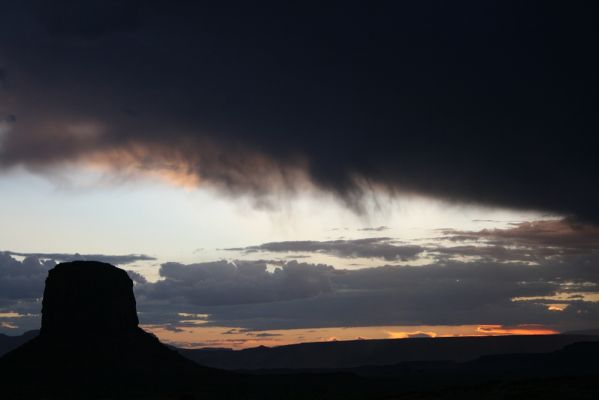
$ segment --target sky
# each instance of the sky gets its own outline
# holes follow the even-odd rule
[[[596,156],[599,58],[593,50],[598,38],[594,5],[544,2],[365,2],[271,3],[221,2],[212,5],[155,1],[26,1],[3,6],[0,22],[0,333],[17,334],[39,327],[43,283],[48,270],[58,262],[76,259],[98,259],[126,269],[134,281],[141,324],[167,342],[189,347],[247,347],[308,341],[530,333],[542,334],[596,328],[599,322],[599,162]]]

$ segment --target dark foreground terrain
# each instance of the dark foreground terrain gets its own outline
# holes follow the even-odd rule
[[[119,399],[372,399],[529,399],[533,398],[552,399],[599,399],[599,343],[584,342],[571,345],[559,351],[548,353],[487,356],[468,362],[407,362],[385,366],[366,366],[347,369],[306,371],[282,370],[237,374],[175,362],[176,352],[163,348],[168,353],[151,355],[162,360],[167,368],[152,370],[135,367],[135,360],[127,360],[124,366],[115,366],[109,358],[89,360],[90,351],[83,351],[78,365],[67,365],[62,361],[26,368],[16,359],[28,356],[23,350],[12,352],[0,362],[3,399],[53,399],[74,398]],[[25,351],[36,351],[39,344],[33,343]]]
[[[44,293],[41,330],[18,338],[0,337],[0,350],[9,351],[0,358],[0,395],[2,399],[417,399],[599,399],[599,343],[594,336],[568,335],[499,338],[423,339],[408,341],[365,341],[328,344],[308,344],[269,349],[261,348],[239,352],[180,351],[163,345],[152,335],[139,328],[131,281],[126,272],[108,264],[93,262],[73,262],[58,265],[49,272]],[[230,370],[201,366],[202,356],[205,364]]]
[[[451,361],[460,362],[471,361],[483,356],[520,353],[546,353],[558,350],[570,344],[587,341],[599,341],[599,336],[580,334],[562,334],[558,335],[536,335],[430,338],[365,340],[305,343],[273,347],[263,346],[236,351],[227,349],[178,349],[182,355],[199,364],[216,368],[242,371],[286,369],[333,369],[352,368],[367,365],[388,365],[413,361]]]

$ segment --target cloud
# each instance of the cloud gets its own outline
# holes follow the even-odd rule
[[[7,87],[7,80],[6,73],[5,69],[0,67],[0,90],[8,88]]]
[[[396,240],[386,237],[373,238],[345,240],[317,241],[290,241],[265,243],[260,245],[241,248],[231,248],[226,250],[235,251],[243,251],[248,253],[255,252],[269,252],[276,253],[280,252],[291,253],[302,253],[300,252],[325,254],[348,258],[380,258],[388,261],[413,259],[425,249],[416,245],[401,245],[395,244]]]
[[[438,246],[426,248],[428,251],[442,257],[468,256],[508,262],[516,261],[523,262],[539,263],[549,259],[560,259],[567,255],[588,254],[596,254],[599,250],[599,228],[595,225],[584,224],[568,219],[546,220],[512,223],[509,228],[501,229],[485,229],[478,231],[468,231],[449,229],[442,230],[443,235],[440,239],[461,244],[456,246]]]
[[[234,327],[229,333],[239,334],[280,329],[361,326],[480,325],[491,331],[537,325],[549,330],[568,330],[585,329],[595,326],[599,316],[599,254],[591,245],[594,230],[575,231],[560,227],[556,229],[573,238],[563,243],[576,251],[545,254],[545,247],[553,247],[553,240],[526,225],[513,225],[513,233],[502,231],[489,238],[485,232],[458,232],[475,237],[471,241],[496,241],[495,236],[502,236],[502,245],[458,246],[454,253],[440,254],[444,247],[427,245],[425,253],[440,249],[425,265],[411,266],[389,265],[353,270],[349,270],[295,261],[278,262],[273,270],[269,261],[218,261],[192,264],[164,263],[159,270],[160,280],[152,283],[132,273],[140,320],[145,325],[177,330],[201,326]],[[1,321],[29,330],[39,326],[40,299],[47,271],[55,263],[30,257],[19,261],[9,254],[0,252],[0,312],[11,317]],[[488,255],[500,246],[519,248],[518,242],[532,254],[530,259],[521,260],[502,253]],[[308,242],[317,250],[336,242],[314,242]],[[296,249],[294,241],[282,247]]]
[[[39,321],[41,306],[41,299],[48,270],[56,264],[52,261],[42,261],[29,256],[20,262],[4,252],[0,252],[0,313],[2,317],[2,327],[14,330],[18,328],[22,331],[39,328]]]
[[[369,232],[367,231],[375,232],[379,232],[387,230],[391,229],[390,228],[386,226],[379,226],[377,227],[371,227],[358,229],[358,231],[364,231]]]
[[[260,338],[267,337],[273,337],[282,336],[282,334],[273,333],[265,332],[256,333],[248,332],[247,335]]]
[[[147,283],[147,279],[142,275],[139,273],[135,271],[127,270],[127,273],[134,283],[139,284],[143,284]]]
[[[129,32],[136,27],[139,16],[139,2],[135,0],[126,2],[114,1],[92,1],[86,4],[67,0],[59,0],[51,5],[44,2],[38,3],[37,16],[39,21],[50,34],[67,37],[71,36],[92,38],[116,32]]]
[[[478,231],[464,231],[448,229],[443,231],[447,238],[456,241],[478,241],[498,245],[516,245],[521,247],[525,246],[537,248],[559,248],[563,250],[579,251],[599,250],[599,226],[584,224],[574,220],[567,219],[544,220],[525,222],[512,223],[510,228],[504,229],[485,229]]]
[[[550,296],[559,291],[560,286],[545,281],[520,283],[512,281],[497,283],[469,278],[457,279],[437,278],[434,268],[425,282],[402,278],[403,283],[393,286],[381,284],[367,287],[356,285],[350,290],[339,284],[334,292],[321,296],[282,302],[207,308],[202,309],[209,314],[209,324],[229,326],[239,326],[250,329],[275,329],[348,326],[404,325],[441,325],[492,324],[516,325],[536,323],[565,329],[572,326],[594,326],[599,310],[595,302],[571,302],[569,307],[560,313],[551,312],[541,299],[515,302],[511,300],[514,296]],[[380,283],[386,271],[378,270],[372,272]],[[397,271],[397,281],[403,272]],[[486,268],[484,264],[472,268]]]
[[[422,266],[385,266],[354,270],[344,270],[295,262],[290,264],[297,274],[288,280],[285,291],[302,294],[294,296],[273,296],[274,273],[266,271],[264,266],[253,266],[252,280],[244,276],[242,265],[236,268],[224,262],[206,265],[179,266],[177,274],[164,274],[165,281],[136,286],[140,305],[144,310],[152,307],[154,314],[147,314],[147,323],[168,323],[177,325],[179,319],[174,311],[205,314],[201,321],[201,325],[238,327],[233,333],[251,330],[353,326],[399,325],[488,325],[517,326],[535,324],[558,330],[593,326],[599,315],[599,303],[588,299],[587,295],[599,293],[598,254],[565,255],[559,259],[546,259],[534,266],[521,262],[504,262],[487,260],[467,261],[445,260]],[[315,280],[327,290],[306,290],[306,283]],[[560,313],[550,310],[553,304],[566,305]],[[204,289],[211,280],[219,280],[214,289]]]
[[[265,262],[237,261],[233,263],[225,261],[212,262],[187,265],[176,263],[167,263],[162,265],[159,272],[162,279],[155,283],[148,283],[136,286],[140,301],[145,299],[170,302],[177,301],[192,305],[203,306],[262,303],[310,297],[331,291],[328,273],[332,267],[322,265],[302,264],[295,262],[289,262],[269,273]]]
[[[408,267],[392,265],[355,270],[347,270],[319,267],[319,278],[327,290],[284,299],[271,297],[271,301],[204,302],[192,304],[192,297],[182,300],[180,307],[209,315],[203,323],[249,329],[275,329],[345,326],[390,325],[451,325],[468,324],[509,326],[548,325],[548,329],[594,326],[599,307],[594,299],[599,291],[599,258],[596,227],[581,224],[565,219],[512,224],[508,229],[473,231],[446,230],[439,241],[420,246],[415,256],[429,258],[428,264]],[[398,247],[391,238],[373,238],[362,240],[277,242],[237,249],[247,252],[325,253],[343,257],[377,257],[383,259],[398,259]],[[235,284],[228,284],[230,298],[241,299],[235,292]],[[269,280],[269,274],[263,265],[257,278]],[[299,270],[311,268],[310,264],[293,262],[293,266]],[[189,273],[179,280],[194,281],[193,274]],[[461,243],[456,246],[445,246],[446,241]],[[234,273],[225,279],[239,280]],[[186,292],[172,287],[173,294]],[[557,304],[561,309],[560,313],[553,311]]]
[[[168,344],[181,348],[218,348],[226,350],[230,350],[233,348],[256,347],[261,342],[269,343],[276,342],[280,339],[272,338],[259,338],[253,337],[251,338],[219,339],[214,339],[202,341],[169,341]]]
[[[507,229],[485,229],[478,231],[470,231],[450,229],[441,229],[442,236],[418,241],[417,244],[403,243],[396,239],[388,237],[379,237],[360,239],[344,239],[324,241],[290,241],[265,243],[253,246],[225,249],[232,251],[240,251],[244,253],[289,253],[288,258],[305,258],[315,254],[324,254],[344,258],[368,258],[389,261],[408,261],[433,258],[439,262],[447,260],[462,260],[470,258],[482,261],[540,263],[550,259],[558,259],[567,255],[591,253],[599,251],[599,229],[596,225],[584,224],[568,219],[512,223]]]
[[[47,271],[56,264],[51,261],[41,261],[33,257],[27,257],[22,262],[15,259],[5,252],[0,252],[0,304],[4,304],[19,300],[34,300],[40,298],[43,291]]]
[[[4,136],[0,150],[0,164],[4,169],[22,165],[46,173],[58,165],[81,164],[124,174],[151,173],[178,184],[211,186],[231,195],[249,194],[259,198],[301,191],[311,184],[359,208],[362,196],[371,192],[416,192],[456,201],[551,211],[599,223],[598,161],[596,155],[598,122],[595,118],[598,60],[591,51],[599,35],[593,28],[594,5],[554,7],[549,1],[514,13],[510,3],[461,5],[440,2],[393,2],[383,5],[355,4],[338,7],[319,5],[317,13],[308,3],[293,6],[282,2],[267,10],[242,1],[231,9],[215,4],[151,2],[52,2],[22,1],[3,6],[0,22],[1,83],[0,117],[16,116]]]
[[[44,259],[53,260],[57,262],[64,262],[78,260],[90,260],[103,262],[118,265],[124,265],[139,261],[147,261],[156,260],[156,258],[147,255],[141,254],[117,255],[87,254],[83,254],[76,253],[72,254],[58,253],[29,253],[5,251],[4,254],[9,255],[36,258],[34,259]]]

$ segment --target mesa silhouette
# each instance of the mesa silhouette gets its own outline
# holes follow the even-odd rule
[[[206,387],[210,390],[218,390],[221,384],[233,374],[199,366],[160,343],[156,337],[139,328],[132,282],[125,271],[109,264],[89,261],[76,261],[60,264],[49,271],[44,292],[42,311],[42,326],[38,336],[4,356],[0,363],[0,372],[3,377],[10,377],[3,386],[4,395],[19,397],[79,396],[96,397],[119,395],[140,396],[175,393],[183,393],[187,390],[201,391],[202,383],[211,382]]]

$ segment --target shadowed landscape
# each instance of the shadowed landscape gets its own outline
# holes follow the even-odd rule
[[[15,399],[65,398],[83,396],[89,398],[282,398],[450,398],[456,393],[465,396],[501,396],[506,391],[517,390],[521,395],[543,393],[551,399],[567,394],[589,396],[599,393],[599,386],[593,383],[599,376],[599,346],[598,337],[590,335],[566,335],[364,341],[304,344],[272,348],[258,348],[239,351],[213,350],[175,350],[160,343],[157,338],[139,328],[132,282],[126,272],[109,264],[89,261],[76,261],[58,265],[49,272],[44,292],[41,329],[38,336],[33,331],[17,338],[1,337],[2,350],[14,347],[0,359],[0,374],[6,379],[2,394]],[[568,382],[577,382],[574,388]]]

